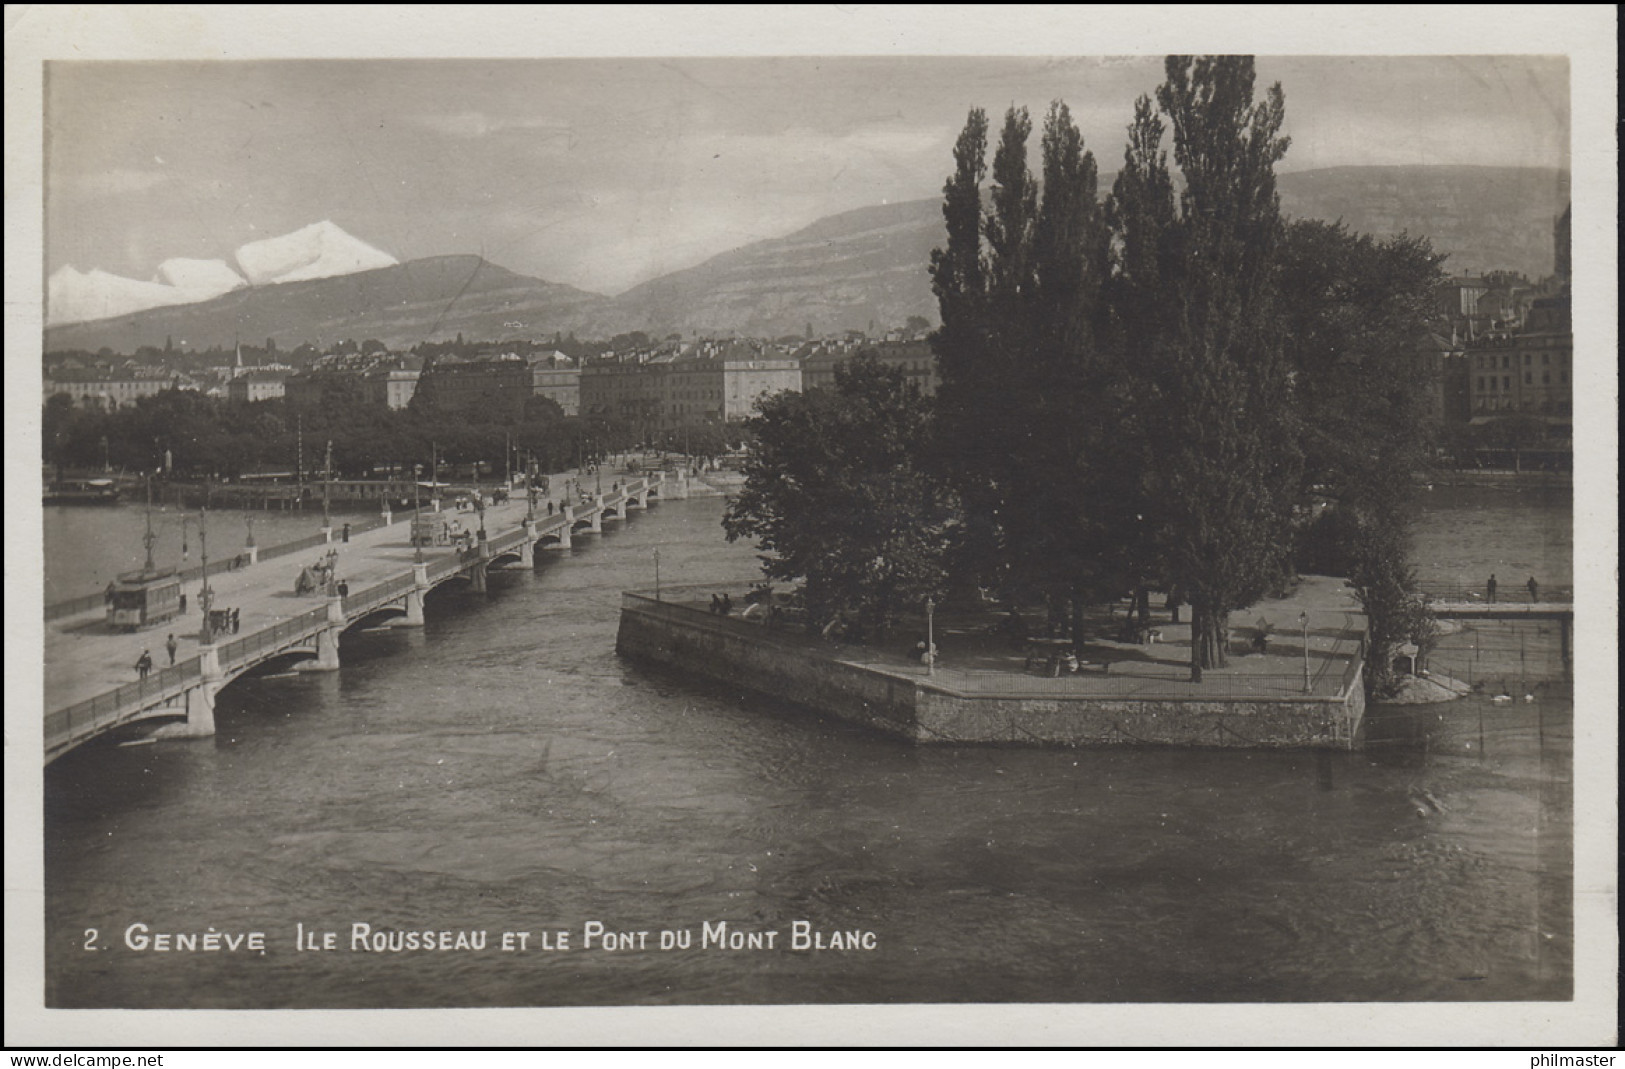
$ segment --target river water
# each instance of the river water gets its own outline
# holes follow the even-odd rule
[[[65,1007],[375,1007],[904,1002],[1139,1002],[1567,999],[1572,976],[1572,698],[1528,667],[1529,634],[1516,672],[1506,640],[1474,651],[1529,695],[1369,711],[1365,749],[1346,753],[913,747],[805,711],[620,660],[613,651],[621,589],[652,585],[655,548],[665,584],[721,584],[755,576],[754,552],[719,537],[720,499],[663,503],[522,573],[496,577],[489,596],[444,589],[430,596],[427,628],[345,635],[341,672],[242,681],[221,692],[213,740],[82,748],[47,769],[45,808],[47,1004]],[[1528,543],[1476,557],[1447,531],[1427,533],[1467,578],[1491,565],[1555,569],[1564,551],[1547,540],[1567,502],[1509,498],[1485,532],[1523,524]],[[131,949],[125,933],[163,933],[264,934],[265,952]],[[411,933],[484,933],[485,949],[387,950]],[[1472,521],[1484,499],[1430,503],[1425,526]],[[826,949],[793,950],[797,922],[820,934]],[[621,948],[582,945],[596,922]],[[299,927],[319,948],[330,931],[336,950],[298,950]],[[503,932],[526,932],[526,950],[503,951]]]

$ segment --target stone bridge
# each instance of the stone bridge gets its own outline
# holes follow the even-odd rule
[[[158,729],[163,736],[212,736],[216,696],[228,684],[276,661],[307,672],[338,669],[342,635],[352,629],[380,626],[423,626],[425,596],[442,583],[465,581],[473,592],[484,592],[491,568],[534,566],[536,551],[569,551],[578,537],[603,532],[605,522],[618,520],[662,497],[688,497],[686,478],[656,474],[630,478],[596,494],[567,487],[564,500],[547,514],[539,513],[536,500],[518,499],[480,512],[480,530],[467,546],[414,549],[411,543],[411,513],[341,544],[326,527],[321,545],[279,558],[274,565],[251,552],[248,567],[210,575],[215,606],[237,608],[241,627],[235,635],[188,634],[176,637],[193,646],[192,655],[121,686],[109,674],[129,675],[143,650],[158,664],[165,658],[165,624],[135,635],[115,632],[93,611],[47,627],[44,756],[47,763],[97,736],[135,721],[159,718],[178,721]],[[325,558],[336,562],[335,581],[324,595],[299,597],[289,592],[300,569]],[[197,617],[179,617],[168,626]]]

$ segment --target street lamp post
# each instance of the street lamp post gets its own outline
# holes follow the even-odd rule
[[[659,549],[655,548],[653,555],[655,578],[656,601],[661,601],[660,561],[660,556]]]
[[[437,443],[431,442],[431,500],[435,503],[437,512],[439,511],[438,458]]]
[[[1307,618],[1306,612],[1300,612],[1299,618],[1302,636],[1303,656],[1303,688],[1305,694],[1309,694],[1311,689]]]
[[[412,527],[411,539],[414,549],[414,564],[423,564],[424,559],[420,535],[421,528],[420,523],[421,518],[420,501],[420,465],[414,464],[413,492],[414,520]]]
[[[145,561],[143,571],[146,575],[150,575],[156,570],[152,552],[156,537],[152,529],[151,510],[152,499],[151,488],[151,477],[149,474],[146,478],[146,498],[145,531],[143,538],[143,542],[145,549]]]
[[[202,617],[200,636],[200,643],[204,645],[213,644],[211,611],[214,595],[209,583],[208,560],[206,538],[206,508],[200,510],[199,519],[200,532],[201,582],[199,601]]]
[[[926,603],[926,609],[928,632],[925,658],[928,675],[934,675],[935,659],[934,630],[934,600],[928,596]]]
[[[330,439],[326,442],[326,449],[324,465],[323,498],[323,527],[329,529],[332,525],[330,515],[330,503],[329,505],[332,464],[332,443]]]

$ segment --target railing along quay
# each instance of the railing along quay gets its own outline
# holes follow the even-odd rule
[[[639,612],[693,626],[738,634],[800,652],[814,652],[845,668],[907,678],[965,696],[1027,698],[1098,697],[1145,698],[1290,700],[1308,698],[1345,700],[1361,676],[1363,646],[1352,626],[1354,614],[1334,611],[1345,622],[1329,650],[1314,650],[1308,689],[1303,671],[1273,673],[1209,670],[1201,683],[1192,683],[1184,674],[1134,672],[1135,659],[1084,664],[1078,673],[1055,676],[1036,675],[1016,669],[966,669],[943,664],[940,658],[931,672],[915,661],[880,660],[872,649],[833,644],[794,630],[772,630],[760,623],[732,616],[722,617],[683,601],[656,600],[650,591],[625,594],[639,601]],[[713,588],[684,586],[666,590],[666,597],[682,597]],[[1275,636],[1279,641],[1290,636],[1283,631]]]
[[[1441,581],[1419,581],[1418,591],[1430,602],[1519,605],[1530,603],[1531,599],[1526,584],[1515,580],[1498,581],[1495,600],[1491,602],[1486,584],[1465,584]],[[1537,598],[1539,603],[1554,603],[1573,602],[1573,586],[1537,584]]]

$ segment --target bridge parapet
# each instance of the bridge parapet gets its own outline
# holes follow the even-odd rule
[[[47,760],[58,756],[79,743],[129,718],[132,711],[171,701],[199,682],[202,677],[202,658],[195,657],[112,691],[49,713],[44,717],[44,741]]]

